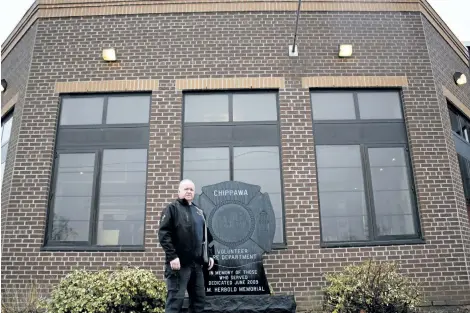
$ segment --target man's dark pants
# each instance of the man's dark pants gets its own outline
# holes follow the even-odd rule
[[[169,263],[165,268],[165,274],[167,289],[167,300],[165,309],[165,313],[180,313],[184,299],[186,290],[188,291],[189,299],[189,312],[196,313],[202,313],[204,309],[205,299],[205,291],[203,270],[201,265],[195,264],[188,266],[181,267],[181,269],[177,271],[171,269]]]

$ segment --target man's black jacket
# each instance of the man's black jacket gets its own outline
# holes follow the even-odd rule
[[[196,233],[194,227],[194,221],[189,203],[184,199],[177,199],[168,205],[163,211],[161,217],[159,231],[159,240],[162,247],[165,252],[167,264],[176,258],[179,258],[181,266],[189,265],[195,262],[203,265],[202,251],[202,247],[197,244]],[[208,244],[212,241],[212,236],[208,228],[207,233]],[[208,249],[208,256],[212,257],[212,249]],[[206,217],[202,211],[200,211],[206,221]],[[205,238],[202,239],[204,243]]]

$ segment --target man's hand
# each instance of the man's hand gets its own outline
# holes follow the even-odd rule
[[[170,266],[172,270],[180,270],[181,266],[180,267],[180,262],[179,258],[177,258],[171,261],[170,262]]]
[[[214,259],[213,258],[209,258],[208,270],[211,270],[214,264]]]

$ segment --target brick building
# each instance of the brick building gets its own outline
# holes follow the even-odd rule
[[[29,280],[36,279],[45,295],[74,265],[94,269],[126,263],[150,268],[162,276],[163,255],[156,236],[160,211],[174,196],[180,178],[192,178],[198,187],[226,180],[238,180],[256,184],[269,193],[276,215],[275,249],[264,262],[274,292],[294,293],[300,306],[318,305],[322,299],[323,274],[370,258],[398,261],[403,272],[418,280],[425,293],[427,305],[470,305],[470,225],[466,203],[470,203],[470,84],[457,85],[453,74],[458,72],[470,77],[468,52],[425,0],[350,0],[302,1],[297,38],[298,56],[289,56],[288,47],[293,41],[298,1],[291,0],[235,0],[85,1],[37,0],[3,45],[1,74],[7,85],[2,94],[2,188],[1,208],[2,262],[1,266],[2,290],[25,287]],[[106,62],[102,60],[102,48],[116,48],[117,62]],[[339,44],[353,44],[353,55],[347,59],[338,57]]]

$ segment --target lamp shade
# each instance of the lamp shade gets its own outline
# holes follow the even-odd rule
[[[466,75],[460,72],[455,72],[453,78],[454,78],[454,82],[458,85],[463,85],[467,83],[467,79]]]
[[[105,48],[104,50],[103,48],[102,56],[104,61],[113,62],[111,61],[116,61],[116,52],[114,48]]]
[[[351,57],[352,55],[352,45],[350,44],[341,44],[339,47],[339,57]]]
[[[1,92],[4,92],[7,88],[8,84],[6,80],[5,79],[1,79]]]

